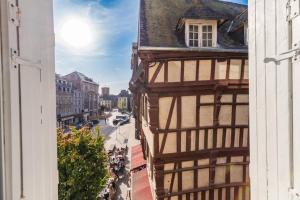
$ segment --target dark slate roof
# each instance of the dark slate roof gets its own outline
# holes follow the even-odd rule
[[[233,32],[240,28],[244,23],[248,23],[248,9],[247,9],[240,14],[235,17],[231,22],[231,24],[229,28],[228,32]]]
[[[244,5],[216,0],[140,0],[141,2],[140,6],[139,46],[152,47],[169,47],[182,48],[186,47],[185,42],[184,30],[180,31],[176,30],[178,23],[181,19],[208,19],[225,20],[218,28],[218,43],[221,49],[246,49],[248,48],[238,41],[235,41],[231,34],[228,34],[228,30],[233,20],[247,9],[247,5]],[[247,17],[246,13],[244,16]]]
[[[216,19],[227,19],[231,17],[230,15],[226,15],[226,13],[220,12],[212,9],[211,7],[207,6],[207,4],[199,3],[200,4],[196,6],[189,9],[184,13],[183,18],[192,19],[206,19],[211,20]]]

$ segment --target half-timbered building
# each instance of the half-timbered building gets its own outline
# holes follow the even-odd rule
[[[139,30],[138,42],[133,45],[132,62],[133,75],[129,85],[134,97],[134,114],[136,118],[136,128],[140,135],[148,170],[153,196],[159,200],[249,200],[249,190],[248,167],[249,163],[248,108],[248,86],[247,7],[243,5],[214,0],[140,0]]]

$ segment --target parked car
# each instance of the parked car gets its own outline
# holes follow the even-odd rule
[[[115,125],[119,124],[122,125],[128,123],[129,123],[129,116],[125,115],[120,115],[116,116],[116,117],[113,121],[114,126]]]
[[[99,124],[99,120],[92,120],[93,125],[95,125]]]

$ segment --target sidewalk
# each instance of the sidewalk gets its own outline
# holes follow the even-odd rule
[[[123,125],[116,129],[111,133],[109,135],[105,135],[106,139],[105,144],[105,148],[107,149],[112,145],[116,145],[117,148],[121,147],[127,144],[128,148],[126,163],[126,168],[127,174],[130,170],[131,151],[131,147],[135,145],[140,144],[140,141],[135,139],[135,119],[131,117],[130,123],[128,124]],[[126,198],[128,188],[130,188],[130,184],[131,184],[129,179],[126,175],[123,179],[118,181],[117,184],[117,191],[116,195],[115,200],[125,200]],[[108,121],[108,125],[112,122]]]

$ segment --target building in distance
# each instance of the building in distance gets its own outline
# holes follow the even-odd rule
[[[121,110],[128,111],[132,111],[132,96],[129,92],[128,90],[121,90],[121,91],[118,96],[118,108]]]
[[[101,90],[101,95],[104,96],[109,96],[110,94],[110,88],[108,87],[102,87]]]
[[[79,72],[75,71],[63,77],[70,82],[72,82],[74,88],[81,91],[81,92],[83,99],[83,112],[88,114],[88,118],[93,118],[97,116],[99,108],[99,84],[95,82],[90,78]]]
[[[56,74],[56,105],[58,126],[73,124],[90,120],[98,117],[100,113],[99,97],[99,85],[90,78],[79,72],[76,71],[64,76]]]
[[[65,79],[61,76],[57,74],[56,75],[56,106],[57,120],[59,123],[68,124],[73,122],[74,118],[73,113],[74,115],[74,106],[73,101],[74,103],[73,94],[73,88],[72,83]]]

